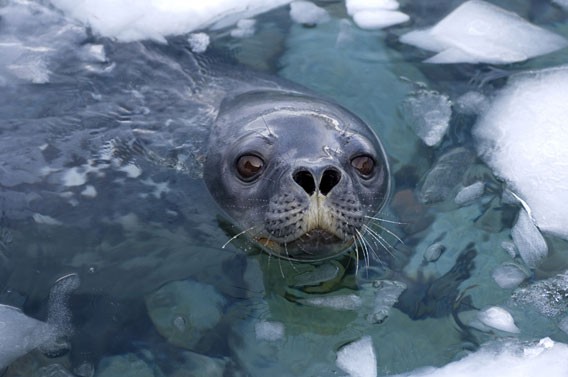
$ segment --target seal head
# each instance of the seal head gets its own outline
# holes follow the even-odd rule
[[[211,194],[223,209],[235,220],[246,235],[269,253],[283,258],[300,261],[317,261],[337,256],[351,247],[368,219],[382,208],[388,197],[390,182],[389,169],[385,152],[378,138],[364,122],[346,109],[325,100],[300,93],[274,90],[243,93],[223,102],[210,137],[204,172],[205,181]]]

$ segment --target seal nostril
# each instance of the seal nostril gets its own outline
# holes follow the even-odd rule
[[[322,195],[327,195],[339,182],[341,178],[340,172],[334,169],[328,169],[323,172],[320,184],[319,189]]]
[[[315,181],[313,176],[310,172],[303,170],[295,173],[294,172],[293,178],[296,183],[303,188],[306,193],[311,196],[315,191],[316,187],[315,185]]]

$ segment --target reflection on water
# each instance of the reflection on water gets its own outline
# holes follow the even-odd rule
[[[531,341],[546,337],[566,343],[566,282],[561,273],[568,268],[566,241],[545,235],[549,255],[534,269],[519,256],[511,236],[521,205],[476,156],[471,133],[478,112],[513,71],[550,66],[566,57],[566,52],[498,69],[483,65],[434,66],[420,62],[427,56],[397,40],[409,27],[401,26],[385,31],[362,31],[348,19],[341,3],[324,2],[331,19],[315,27],[291,23],[286,8],[258,16],[254,36],[238,40],[222,30],[210,34],[215,57],[190,55],[185,38],[172,37],[167,45],[150,42],[124,44],[91,35],[89,31],[37,3],[7,2],[0,20],[0,211],[0,303],[22,309],[19,315],[36,324],[50,324],[56,280],[71,273],[81,281],[65,301],[73,331],[61,332],[62,353],[39,346],[35,334],[12,346],[13,363],[6,359],[4,376],[34,375],[118,376],[245,375],[331,376],[349,370],[349,346],[375,361],[378,375],[402,373],[425,366],[441,366],[477,350],[484,343],[508,337]],[[234,61],[295,81],[346,106],[367,121],[381,138],[389,154],[395,183],[389,208],[377,216],[358,251],[319,264],[299,264],[266,256],[239,236],[223,247],[240,230],[226,222],[201,181],[204,141],[216,110],[217,82],[229,78],[203,70],[211,64],[222,72],[235,72]],[[447,1],[433,7],[404,4],[418,26],[435,24],[455,2]],[[563,17],[556,8],[532,6],[529,0],[513,10],[544,25]],[[511,313],[519,334],[500,331],[481,312],[495,305]],[[12,308],[8,317],[0,313],[0,329],[11,324]],[[435,135],[423,134],[430,125],[442,122]],[[243,72],[234,84],[252,81]],[[540,284],[545,287],[546,297],[538,296]]]

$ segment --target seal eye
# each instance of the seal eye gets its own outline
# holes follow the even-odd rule
[[[237,160],[236,165],[237,171],[241,179],[245,181],[249,181],[256,177],[262,170],[264,166],[264,161],[259,157],[255,155],[241,155]]]
[[[375,162],[371,157],[364,155],[355,157],[351,160],[351,164],[362,176],[366,177],[370,176],[373,172],[375,166]]]

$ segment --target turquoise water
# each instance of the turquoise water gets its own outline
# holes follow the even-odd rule
[[[397,374],[428,366],[442,366],[478,349],[483,343],[512,337],[529,341],[547,337],[566,344],[568,337],[558,326],[568,309],[561,291],[557,314],[544,316],[538,307],[512,298],[516,287],[500,288],[492,277],[496,267],[512,262],[527,275],[521,286],[553,277],[568,269],[567,242],[546,235],[550,255],[534,270],[506,252],[520,206],[503,194],[504,186],[476,156],[470,131],[477,117],[459,105],[459,97],[473,90],[489,96],[503,86],[509,73],[554,65],[567,59],[566,50],[526,62],[506,66],[470,65],[433,66],[421,62],[429,54],[399,43],[397,38],[411,26],[394,27],[385,31],[362,31],[347,19],[340,2],[321,2],[333,19],[314,28],[292,23],[283,8],[258,17],[256,35],[247,39],[229,38],[223,30],[212,33],[211,51],[222,61],[240,64],[297,82],[345,106],[363,118],[381,138],[390,157],[394,181],[392,200],[375,225],[385,240],[369,239],[372,254],[358,261],[353,253],[319,265],[297,264],[268,257],[241,240],[227,241],[239,231],[224,218],[200,179],[203,141],[211,111],[199,101],[199,82],[192,79],[199,64],[183,56],[185,38],[170,38],[170,44],[122,44],[93,36],[76,25],[59,34],[64,25],[52,11],[42,11],[32,16],[45,21],[41,29],[16,30],[3,18],[4,35],[21,35],[58,48],[49,61],[50,81],[44,84],[11,77],[4,72],[0,108],[1,135],[0,192],[0,303],[19,307],[27,316],[49,323],[49,310],[65,307],[70,313],[70,331],[59,333],[58,346],[40,347],[9,364],[3,375],[146,376],[322,376],[343,375],[336,362],[338,349],[369,335],[375,348],[379,375]],[[407,101],[429,95],[451,107],[449,128],[439,145],[427,147],[415,133]],[[134,136],[143,139],[151,150],[165,154],[174,149],[177,170],[136,157],[130,144],[114,162],[116,170],[105,170],[96,163],[111,140],[129,140]],[[530,1],[518,3],[512,10],[567,37],[564,12],[552,6],[532,7]],[[512,314],[521,333],[515,334],[474,326],[477,312],[489,306],[502,306]],[[416,15],[413,27],[434,24],[452,5],[441,1],[438,7],[405,4]],[[80,279],[80,285],[59,305],[49,298],[57,279],[72,272]],[[460,188],[482,181],[485,191],[468,202],[457,205],[454,199]],[[100,60],[83,48],[103,45],[107,56]],[[444,252],[436,259],[434,246]]]

